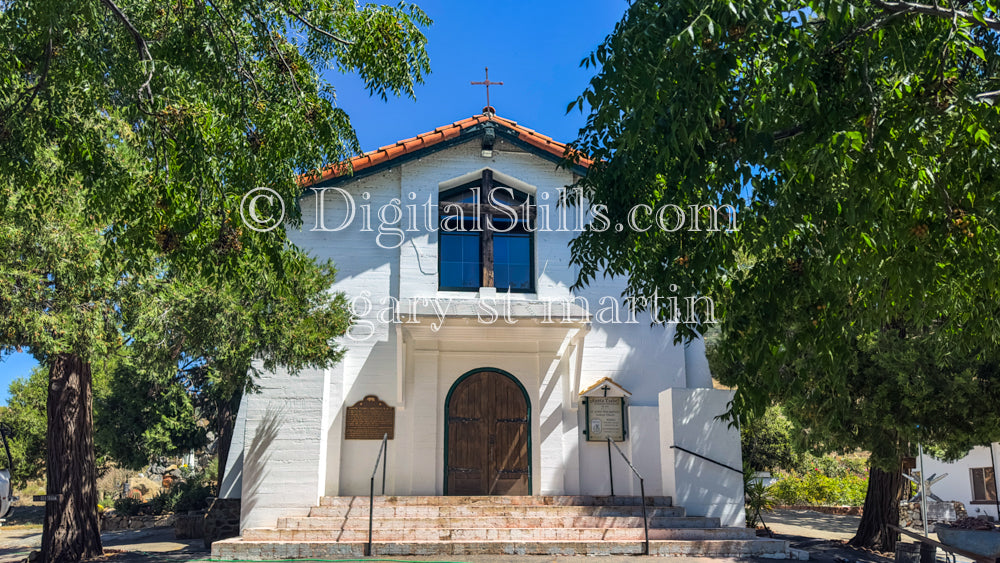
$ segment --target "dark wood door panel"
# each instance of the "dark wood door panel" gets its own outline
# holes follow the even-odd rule
[[[496,372],[484,371],[472,374],[462,380],[452,391],[448,405],[447,421],[449,433],[448,442],[446,495],[530,495],[529,479],[528,416],[529,409],[526,398],[520,386],[508,376]]]

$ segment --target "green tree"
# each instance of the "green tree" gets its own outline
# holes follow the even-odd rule
[[[794,450],[792,436],[793,426],[777,406],[771,406],[759,417],[745,419],[740,428],[743,463],[755,471],[790,470],[797,465],[799,456]]]
[[[430,22],[416,7],[357,6],[346,0],[239,2],[224,0],[182,0],[165,4],[142,0],[109,0],[71,4],[30,0],[0,3],[0,81],[0,349],[25,346],[50,369],[47,402],[48,494],[62,494],[62,503],[48,503],[41,549],[45,561],[70,562],[101,555],[94,470],[91,362],[118,352],[127,337],[157,338],[138,331],[151,324],[158,296],[178,290],[174,282],[202,287],[232,284],[268,288],[255,303],[261,311],[290,296],[294,278],[320,267],[287,241],[284,226],[299,224],[297,175],[358,152],[357,142],[346,114],[333,106],[333,88],[318,72],[330,68],[359,74],[373,95],[410,95],[429,67],[420,27]],[[257,187],[267,187],[286,203],[284,222],[270,214],[268,224],[242,225],[244,196]],[[292,348],[327,349],[326,358],[336,355],[331,340],[344,325],[323,323],[333,315],[322,314],[308,337],[322,336],[321,343],[288,342]],[[187,340],[163,334],[178,361],[186,357]],[[280,201],[273,198],[251,218],[278,211]],[[274,348],[260,345],[262,357]]]
[[[157,456],[178,454],[205,446],[205,430],[197,425],[197,417],[191,393],[169,373],[165,374],[124,364],[116,367],[110,375],[106,393],[95,393],[94,410],[95,447],[99,458],[104,458],[128,469],[139,470]]]
[[[94,429],[95,456],[100,465],[109,462],[138,470],[156,456],[176,454],[204,445],[204,431],[197,426],[191,394],[175,379],[137,369],[119,361],[107,366],[103,361],[93,365]],[[24,486],[27,480],[45,477],[46,451],[46,403],[49,369],[38,365],[27,378],[16,379],[10,384],[8,406],[0,415],[0,423],[6,423],[11,430],[9,438],[14,466],[13,477],[17,486]]]
[[[190,277],[174,277],[158,291],[142,296],[147,306],[131,306],[129,354],[156,368],[155,373],[162,389],[174,389],[173,393],[186,393],[191,406],[211,422],[219,443],[219,486],[222,481],[237,409],[243,393],[255,391],[254,377],[261,369],[273,370],[279,366],[293,374],[307,367],[332,365],[341,359],[342,350],[329,345],[329,336],[343,334],[351,321],[344,295],[328,291],[335,279],[335,270],[330,263],[317,263],[304,254],[297,253],[284,264],[284,281],[279,287],[265,278],[233,279],[216,282]],[[171,414],[164,421],[177,419]]]
[[[598,71],[575,105],[590,112],[575,148],[596,160],[578,187],[591,204],[605,206],[611,224],[629,225],[629,210],[642,203],[631,228],[583,231],[572,246],[582,285],[601,272],[628,277],[627,297],[657,309],[661,319],[676,319],[669,296],[705,296],[713,298],[723,356],[714,367],[721,382],[738,387],[732,413],[752,417],[777,400],[817,447],[826,451],[860,448],[873,452],[866,511],[854,543],[891,550],[896,538],[885,526],[896,519],[900,459],[919,439],[954,452],[997,438],[997,420],[977,414],[984,397],[996,398],[998,208],[998,108],[996,10],[986,2],[790,1],[637,2],[585,63]],[[682,337],[701,333],[713,319],[702,309],[697,316],[682,316]],[[710,206],[731,206],[713,215]]]
[[[9,396],[7,408],[0,415],[0,423],[6,424],[12,432],[8,437],[13,464],[11,475],[16,487],[24,486],[28,480],[40,478],[43,474],[46,454],[45,441],[46,424],[45,407],[48,371],[39,366],[33,369],[27,378],[18,378],[11,382],[8,389]]]

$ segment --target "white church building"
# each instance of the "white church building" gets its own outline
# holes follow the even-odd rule
[[[714,517],[724,527],[744,527],[743,490],[739,433],[715,418],[726,410],[732,392],[714,389],[701,341],[675,345],[673,324],[651,324],[648,314],[631,315],[620,299],[624,280],[599,278],[582,290],[572,290],[578,271],[571,265],[569,244],[581,227],[578,210],[559,206],[560,196],[591,164],[583,158],[573,168],[560,167],[566,146],[485,108],[486,112],[353,158],[350,166],[332,167],[306,185],[300,201],[304,224],[290,238],[319,259],[332,259],[338,271],[333,291],[345,293],[358,320],[340,343],[346,351],[342,362],[326,370],[266,373],[259,381],[260,392],[242,398],[220,498],[241,498],[241,529],[274,526],[278,519],[304,516],[325,497],[367,496],[383,436],[388,434],[385,496],[610,495],[613,481],[615,495],[639,495],[639,483],[622,457],[608,445],[608,436],[645,479],[645,495],[669,497],[690,516]],[[381,471],[376,478],[376,494],[381,494]]]

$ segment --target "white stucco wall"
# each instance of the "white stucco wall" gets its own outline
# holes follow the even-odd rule
[[[962,459],[949,463],[935,459],[928,455],[923,456],[924,470],[928,476],[948,474],[944,479],[931,486],[931,491],[945,501],[958,501],[963,503],[969,516],[987,515],[997,518],[996,503],[972,504],[973,493],[970,469],[977,468],[992,467],[992,462],[990,454],[990,447],[982,446],[973,449]],[[992,446],[994,459],[1000,465],[1000,444],[994,442]],[[1000,491],[1000,482],[997,487]],[[919,460],[917,467],[919,471]]]
[[[669,446],[679,446],[737,470],[742,468],[740,434],[715,417],[725,412],[733,395],[732,391],[700,388],[696,389],[668,389],[659,394],[659,410],[661,469],[664,494],[672,496],[676,505],[686,507],[688,515],[719,517],[723,526],[743,527],[745,522],[743,482],[741,474]]]
[[[323,370],[306,370],[295,377],[279,369],[276,373],[265,373],[258,381],[261,392],[247,395],[237,425],[244,432],[234,435],[233,452],[243,457],[238,469],[242,488],[241,527],[273,526],[279,516],[306,515],[310,506],[315,505],[323,491],[324,477],[320,457],[325,437],[322,428],[323,392],[328,380]]]

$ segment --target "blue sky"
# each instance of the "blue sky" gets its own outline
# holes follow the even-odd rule
[[[562,142],[572,141],[585,118],[577,111],[566,114],[565,107],[582,92],[594,71],[580,68],[578,63],[610,33],[627,8],[626,0],[527,1],[489,2],[462,0],[425,0],[416,2],[435,23],[426,30],[432,72],[416,90],[417,100],[369,98],[359,78],[329,72],[327,77],[337,90],[337,102],[350,116],[363,150],[368,151],[480,113],[485,103],[485,88],[468,83],[484,80],[484,67],[490,67],[490,81],[504,81],[504,86],[490,86],[491,102],[498,114]],[[0,405],[7,405],[9,383],[18,377],[26,377],[37,363],[27,352],[5,356],[0,363]]]
[[[417,100],[368,98],[360,80],[332,75],[327,76],[337,89],[339,105],[350,115],[363,149],[368,151],[480,113],[485,103],[484,86],[472,86],[468,82],[484,80],[484,67],[489,66],[490,81],[504,81],[504,86],[490,86],[491,102],[498,114],[563,142],[573,140],[585,119],[578,111],[566,115],[565,107],[583,91],[593,71],[579,68],[579,64],[612,30],[627,8],[626,0],[528,1],[489,2],[446,0],[415,1],[435,22],[426,32],[432,72],[416,91]]]

